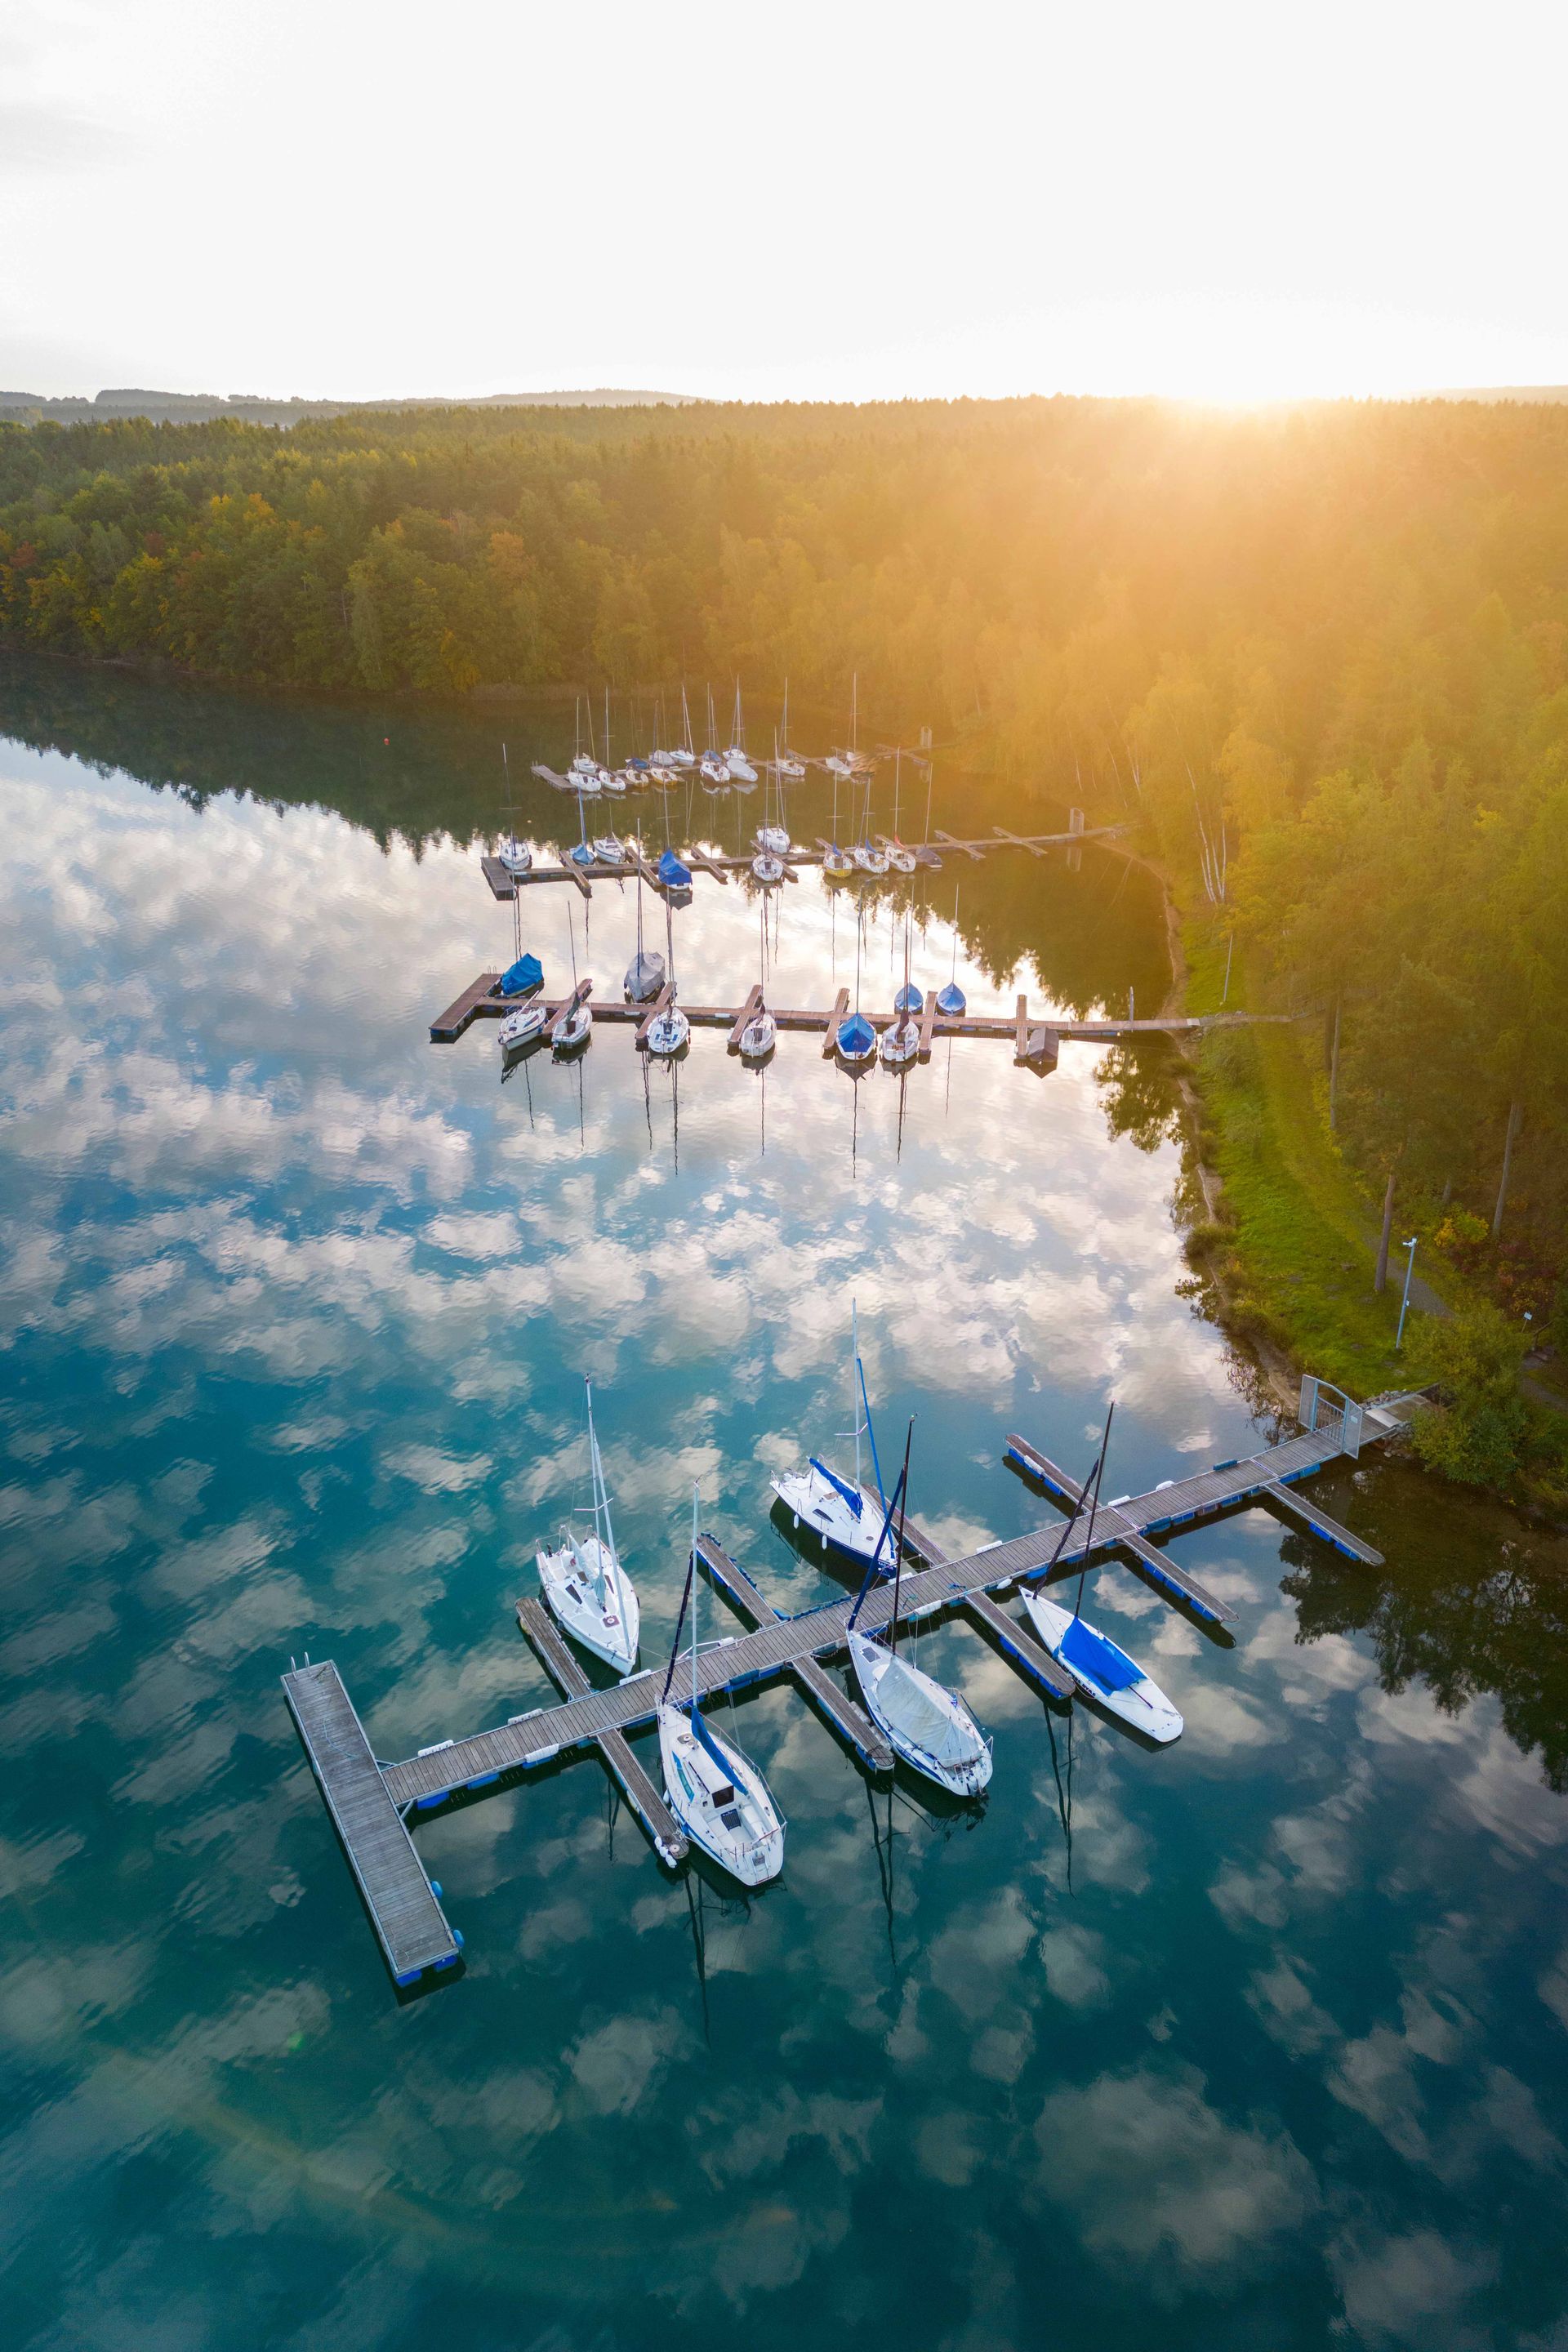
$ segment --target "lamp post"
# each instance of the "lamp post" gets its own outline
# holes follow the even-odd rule
[[[1395,1353],[1399,1352],[1401,1345],[1409,1299],[1416,1237],[1412,1236],[1402,1244],[1407,1251],[1407,1263],[1394,1349]]]

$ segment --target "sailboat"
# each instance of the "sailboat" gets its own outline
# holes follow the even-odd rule
[[[899,836],[899,824],[900,792],[901,749],[895,751],[895,802],[892,836],[887,854],[889,865],[893,871],[905,875],[914,874],[918,862],[913,853],[903,845]]]
[[[791,844],[789,830],[783,821],[782,762],[779,756],[778,740],[775,734],[773,772],[782,780],[777,783],[779,822],[775,824],[767,823],[767,799],[764,786],[764,822],[756,831],[754,837],[758,851],[782,859],[789,851]],[[776,880],[779,877],[770,876],[763,878]]]
[[[690,1841],[743,1885],[761,1885],[782,1872],[785,1823],[761,1773],[739,1748],[711,1728],[698,1708],[697,1581],[698,1496],[694,1486],[691,1552],[671,1656],[657,1713],[663,1777],[669,1806]],[[679,1655],[682,1621],[689,1604],[691,1612],[690,1692],[685,1706],[670,1702],[669,1694]]]
[[[667,1058],[679,1053],[688,1043],[690,1032],[688,1018],[675,1003],[675,968],[673,950],[673,907],[667,895],[667,967],[668,982],[668,1000],[650,1022],[646,1035],[647,1049],[651,1054]]]
[[[1077,1603],[1070,1612],[1042,1592],[1020,1588],[1026,1611],[1044,1645],[1070,1673],[1081,1692],[1138,1733],[1159,1744],[1168,1744],[1183,1734],[1184,1717],[1152,1677],[1113,1641],[1080,1616],[1084,1575],[1080,1568]],[[1109,1409],[1100,1454],[1079,1496],[1088,1500],[1089,1523],[1082,1558],[1087,1566],[1115,1404]],[[1079,1511],[1064,1528],[1058,1553],[1076,1526]]]
[[[656,871],[659,886],[667,891],[680,892],[689,891],[692,887],[692,873],[669,845],[660,855]]]
[[[531,848],[517,837],[512,805],[507,748],[504,742],[501,747],[507,790],[507,812],[508,830],[498,844],[497,855],[505,870],[515,878],[530,872],[532,863]]]
[[[579,987],[575,960],[574,925],[570,908],[568,914],[574,992],[571,1007],[558,1014],[550,1031],[553,1049],[558,1055],[565,1056],[586,1045],[592,1036],[592,1015],[586,1000],[577,1002]]]
[[[613,832],[595,837],[592,845],[596,861],[613,869],[624,869],[629,862],[628,851],[617,835]]]
[[[738,677],[736,682],[732,743],[725,754],[725,765],[731,779],[752,784],[757,782],[757,772],[747,757],[744,743],[741,683]]]
[[[773,1014],[766,1008],[762,992],[765,985],[766,961],[765,945],[765,909],[759,908],[761,940],[759,994],[755,1009],[742,1030],[739,1043],[739,1053],[743,1062],[760,1063],[773,1054],[776,1044],[776,1024]]]
[[[677,767],[689,770],[696,765],[696,755],[692,742],[692,731],[686,688],[683,680],[681,691],[682,722],[683,730],[682,741],[669,751],[668,756],[669,763]]]
[[[783,709],[778,734],[775,738],[775,764],[781,776],[795,780],[803,780],[806,772],[805,763],[790,749],[788,716],[788,679],[784,679]]]
[[[966,1012],[966,996],[956,982],[956,957],[958,940],[958,890],[955,885],[952,978],[939,992],[937,998],[937,1012],[949,1018],[961,1018]]]
[[[666,970],[665,958],[656,950],[645,950],[643,929],[643,861],[639,832],[637,843],[637,952],[625,975],[625,992],[632,1003],[646,1003],[656,997],[664,982]]]
[[[593,1502],[594,1532],[583,1538],[568,1524],[556,1549],[538,1551],[536,1560],[544,1602],[564,1631],[616,1672],[626,1676],[635,1667],[639,1638],[639,1605],[635,1588],[620,1563],[614,1540],[609,1498],[593,1417],[591,1383],[584,1382]]]
[[[855,1675],[868,1711],[900,1759],[952,1795],[977,1796],[990,1782],[993,1766],[992,1746],[961,1697],[899,1654],[897,1645],[901,1580],[901,1546],[894,1571],[894,1592],[885,1632],[869,1634],[857,1630],[856,1622],[874,1579],[868,1571],[847,1628],[847,1644]],[[908,1478],[910,1443],[907,1439],[905,1463],[887,1513],[889,1524],[897,1509],[901,1528]]]
[[[567,854],[572,862],[581,867],[591,867],[595,861],[596,853],[594,845],[588,841],[585,831],[585,819],[583,808],[583,787],[579,778],[578,784],[579,819],[581,838],[578,844],[572,845]]]
[[[731,772],[716,746],[716,724],[711,688],[710,684],[707,690],[708,719],[708,747],[699,759],[699,772],[705,788],[714,791],[723,790],[731,783]]]
[[[888,1068],[902,1068],[916,1059],[921,1041],[921,1025],[915,1015],[923,1004],[922,992],[910,985],[910,924],[906,916],[905,935],[904,982],[895,997],[896,1020],[883,1032],[879,1044],[880,1061]]]
[[[521,950],[521,893],[513,893],[514,960],[499,982],[499,993],[508,1001],[533,995],[542,985],[542,966],[537,958]],[[547,1011],[542,1001],[521,1004],[504,1015],[498,1027],[498,1042],[504,1057],[539,1035],[546,1025]]]
[[[852,1429],[855,1454],[853,1480],[839,1475],[816,1457],[810,1457],[805,1469],[780,1474],[770,1481],[773,1491],[791,1513],[795,1532],[805,1527],[824,1543],[860,1562],[875,1565],[881,1575],[892,1575],[894,1536],[887,1518],[863,1370],[858,1346],[858,1316],[852,1301],[851,1361]],[[877,1491],[873,1493],[862,1484],[862,1437],[869,1437]]]
[[[863,917],[858,910],[857,927],[856,998],[855,1009],[838,1026],[835,1042],[840,1060],[853,1070],[863,1066],[874,1058],[877,1049],[877,1035],[873,1025],[861,1013],[859,1003]]]
[[[860,872],[878,877],[885,876],[889,870],[889,853],[872,841],[870,834],[871,812],[871,781],[868,777],[861,841],[855,845],[852,853],[856,866]]]
[[[1156,1683],[1120,1646],[1075,1612],[1069,1612],[1043,1594],[1023,1590],[1024,1606],[1045,1647],[1067,1668],[1083,1693],[1132,1728],[1162,1745],[1174,1741],[1185,1728],[1183,1717]]]

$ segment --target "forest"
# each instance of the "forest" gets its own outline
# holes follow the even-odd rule
[[[1568,1247],[1568,406],[1500,403],[1326,404],[1234,415],[1153,402],[1055,400],[831,407],[450,411],[343,415],[279,432],[240,423],[0,425],[0,643],[80,657],[162,663],[202,678],[325,693],[464,698],[477,689],[609,683],[619,689],[741,674],[749,690],[847,706],[852,670],[886,727],[926,725],[973,764],[1136,825],[1184,905],[1237,943],[1258,1001],[1321,1014],[1335,1140],[1378,1195],[1387,1172],[1513,1318],[1527,1290],[1541,1328]],[[1524,1289],[1498,1276],[1508,1249],[1532,1270]]]

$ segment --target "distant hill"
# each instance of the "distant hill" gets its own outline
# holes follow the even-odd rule
[[[1484,403],[1562,404],[1568,401],[1568,385],[1534,385],[1524,386],[1447,389],[1436,390],[1419,396],[1432,399]]]
[[[357,402],[268,398],[262,395],[188,394],[139,388],[101,390],[93,397],[57,397],[25,392],[0,391],[0,421],[94,423],[132,418],[198,424],[226,416],[248,423],[284,426],[350,414],[464,407],[610,407],[691,404],[694,396],[661,391],[605,388],[492,394],[473,398],[440,397]]]

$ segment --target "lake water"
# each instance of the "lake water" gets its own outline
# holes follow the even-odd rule
[[[34,2347],[624,2351],[737,2332],[754,2352],[838,2336],[868,2352],[984,2352],[1076,2337],[1110,2347],[1568,2346],[1567,1547],[1375,1459],[1323,1476],[1313,1492],[1388,1555],[1369,1573],[1254,1511],[1180,1540],[1176,1553],[1237,1609],[1234,1647],[1205,1639],[1119,1565],[1089,1579],[1088,1612],[1146,1661],[1187,1717],[1176,1747],[1149,1754],[1082,1707],[1049,1714],[977,1634],[951,1624],[919,1645],[994,1735],[995,1775],[983,1811],[941,1810],[910,1783],[879,1795],[788,1688],[749,1695],[733,1721],[790,1818],[784,1877],[756,1900],[659,1866],[593,1757],[428,1822],[418,1843],[467,1945],[461,1980],[398,2004],[291,1728],[277,1679],[294,1654],[335,1658],[383,1758],[488,1726],[552,1696],[512,1617],[537,1546],[584,1490],[582,1380],[592,1377],[620,1540],[642,1595],[646,1663],[672,1633],[693,1479],[709,1525],[785,1608],[835,1590],[770,1520],[769,1473],[845,1440],[852,1298],[886,1462],[915,1413],[911,1507],[953,1549],[1053,1517],[1000,1463],[1011,1428],[1081,1468],[1114,1396],[1109,1493],[1134,1490],[1265,1442],[1222,1338],[1183,1297],[1166,1064],[1069,1046],[1044,1082],[978,1040],[856,1086],[795,1034],[760,1080],[701,1032],[678,1071],[641,1069],[627,1030],[601,1028],[581,1064],[502,1070],[489,1024],[437,1049],[428,1023],[514,936],[477,862],[499,823],[504,734],[522,824],[541,843],[575,838],[575,810],[526,773],[572,749],[560,710],[471,718],[304,710],[36,667],[0,672],[4,1375],[0,2033],[5,2340]],[[1079,871],[1011,852],[925,877],[910,956],[921,983],[959,972],[976,1004],[1154,1009],[1166,983],[1157,897],[1144,874],[1091,848]],[[577,964],[614,994],[635,940],[633,890],[531,890],[521,926],[553,986]],[[856,977],[856,918],[809,874],[772,911],[778,1000],[818,1003]],[[763,952],[756,898],[701,879],[675,940],[689,1000],[735,1001]],[[902,898],[881,895],[859,946],[868,1003],[902,977]],[[962,794],[936,777],[937,824],[1020,824],[1017,793]],[[762,794],[691,811],[729,845],[762,819]],[[830,822],[822,785],[791,797],[797,837]],[[623,803],[657,846],[687,808]],[[739,1627],[705,1590],[704,1633]]]

